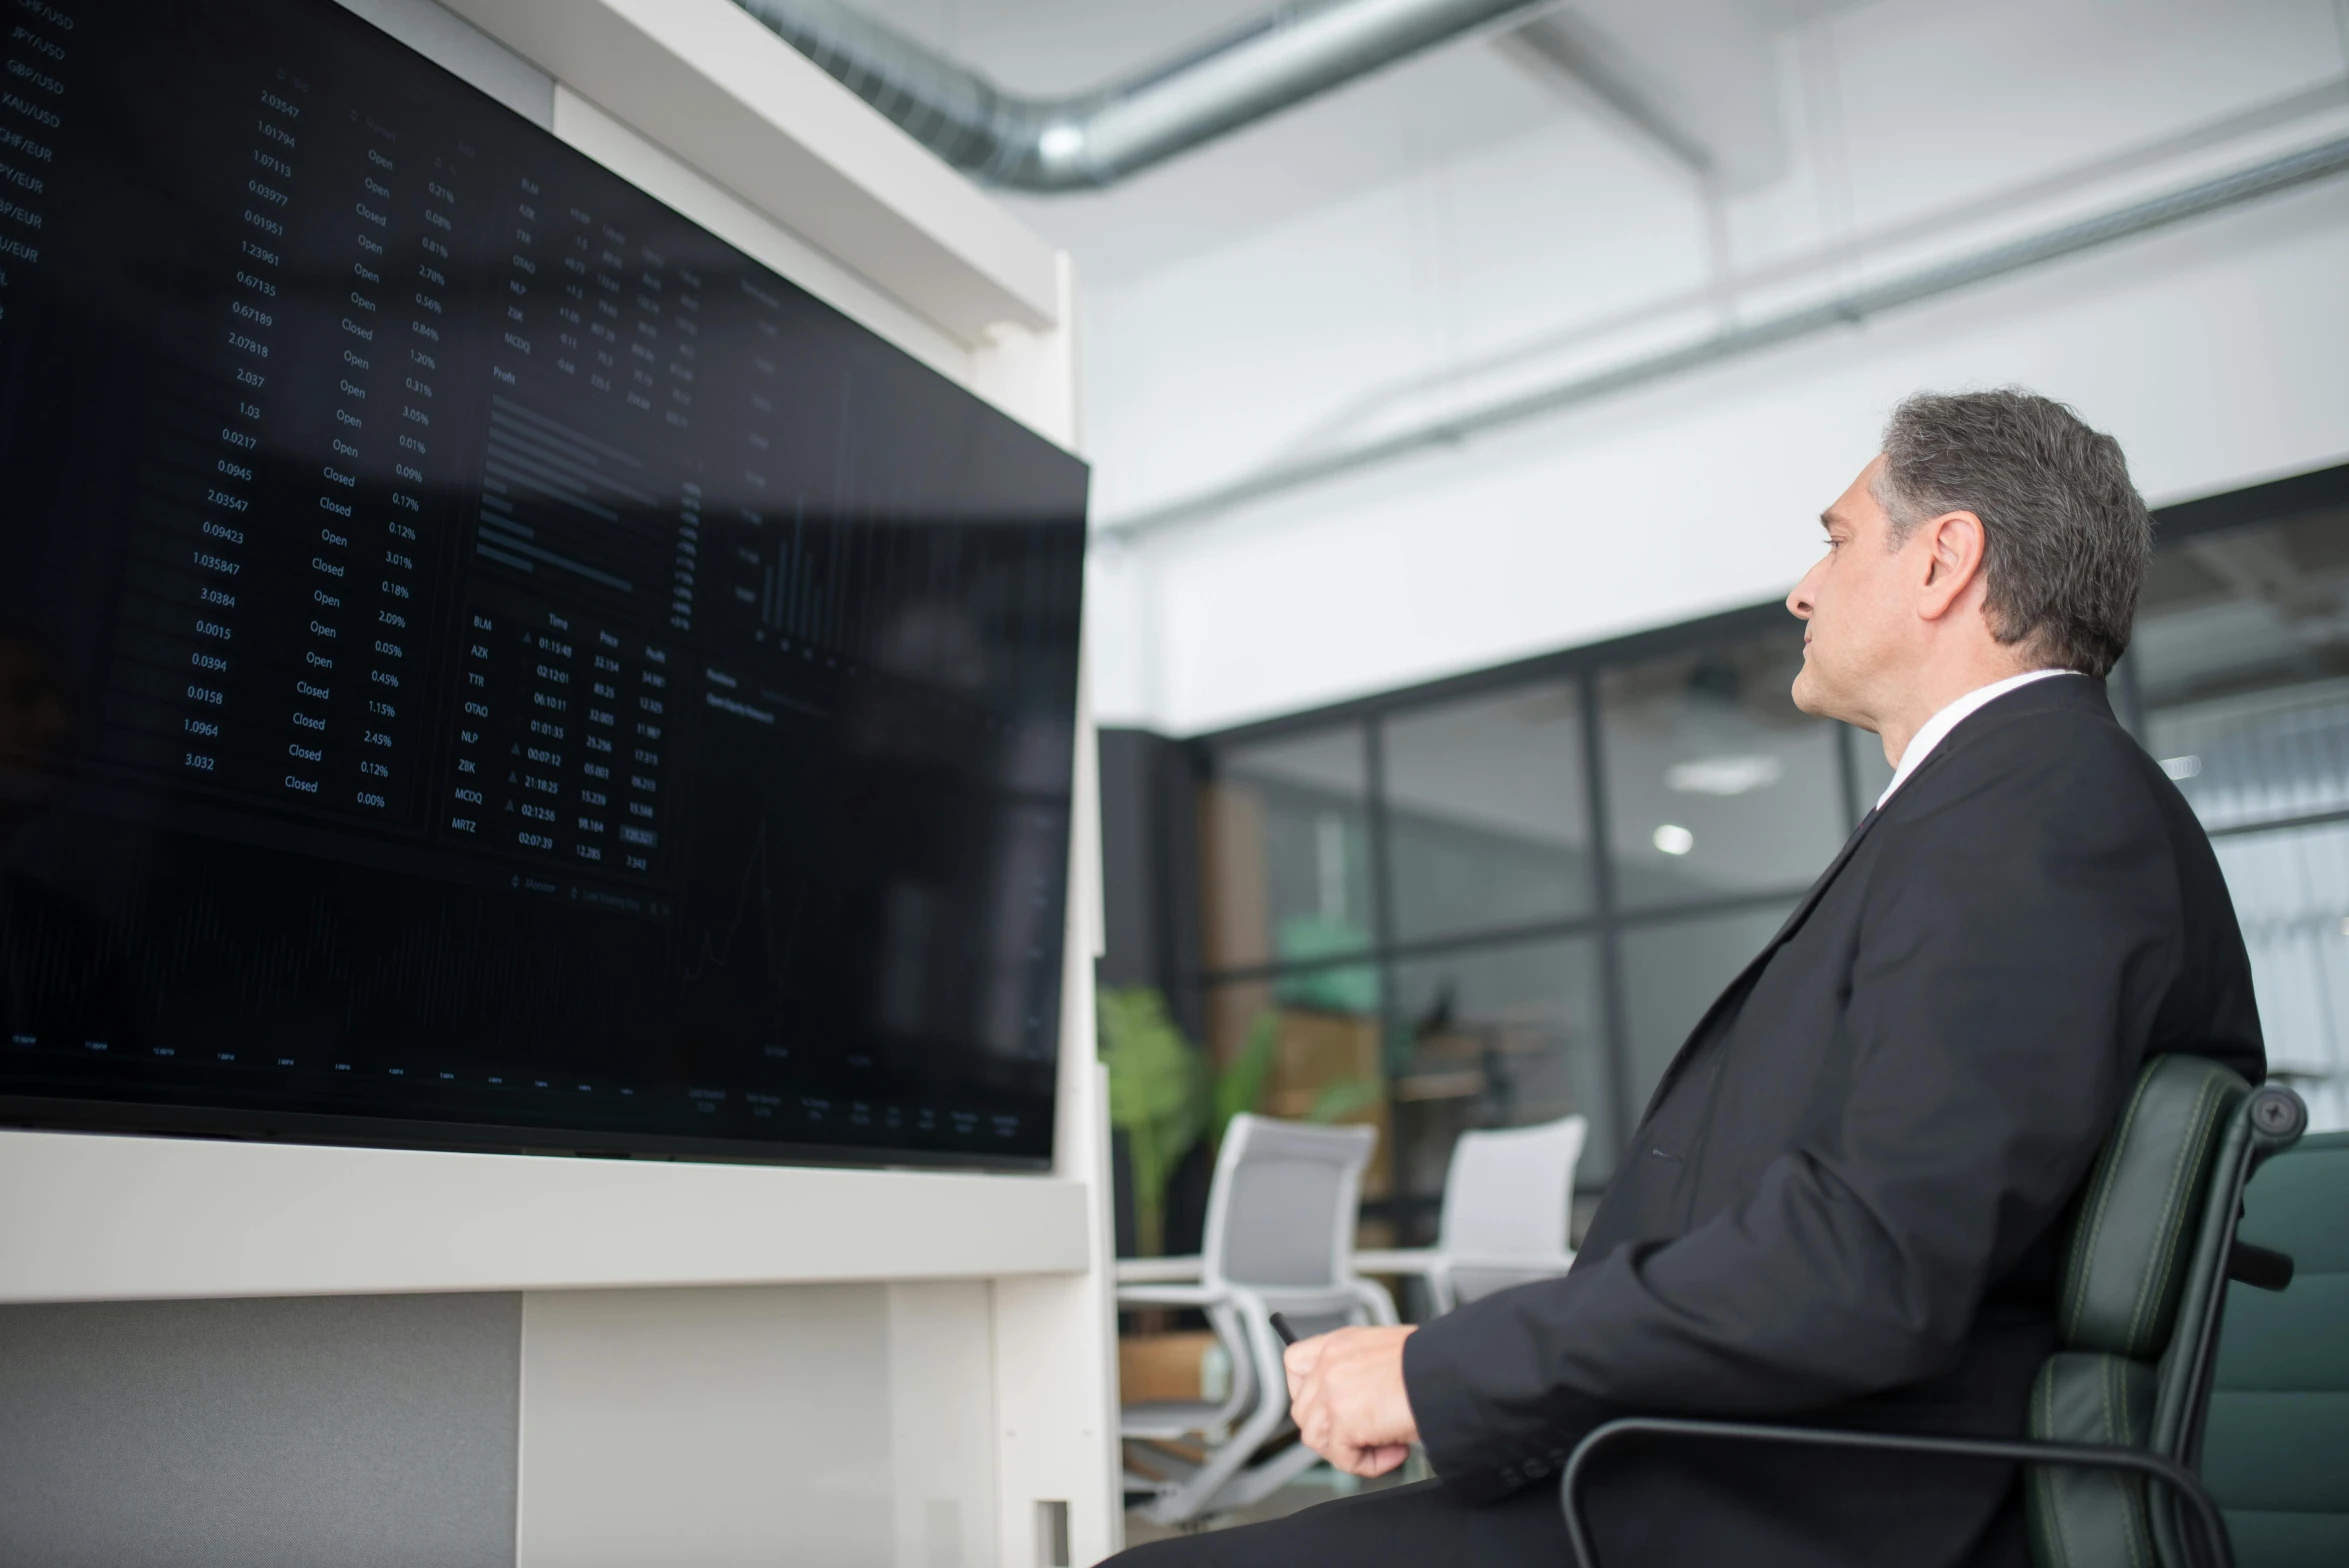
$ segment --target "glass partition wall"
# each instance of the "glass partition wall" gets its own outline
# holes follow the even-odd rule
[[[2131,658],[2141,735],[2198,814],[2214,842],[2249,950],[2272,1070],[2307,1097],[2317,1131],[2349,1127],[2349,507],[2344,498],[2302,495],[2314,503],[2259,524],[2214,528],[2182,539],[2156,557],[2148,581]]]
[[[1788,692],[1801,658],[1800,626],[1775,606],[1203,740],[1199,817],[1206,1043],[1219,1072],[1244,1078],[1267,1113],[1378,1125],[1382,1144],[1366,1186],[1364,1238],[1409,1243],[1431,1240],[1448,1159],[1459,1132],[1585,1114],[1592,1125],[1579,1183],[1602,1186],[1647,1095],[1702,1008],[1767,939],[1857,820],[1862,757],[1877,741],[1798,712]]]

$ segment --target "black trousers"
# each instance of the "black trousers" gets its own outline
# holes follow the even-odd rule
[[[2027,1568],[2019,1488],[2011,1488],[1993,1520],[1954,1524],[1944,1548],[1923,1559],[1887,1545],[1897,1538],[1888,1525],[1940,1501],[1894,1456],[1833,1456],[1837,1487],[1822,1507],[1811,1493],[1788,1514],[1789,1463],[1816,1458],[1796,1451],[1731,1456],[1711,1447],[1662,1449],[1595,1466],[1585,1506],[1595,1545],[1606,1568]],[[1554,1476],[1491,1504],[1471,1506],[1436,1481],[1366,1493],[1326,1503],[1271,1522],[1144,1545],[1112,1558],[1104,1568],[1574,1568]],[[1707,1479],[1734,1483],[1708,1496],[1695,1487]]]
[[[1487,1507],[1469,1507],[1439,1482],[1431,1481],[1334,1500],[1267,1523],[1182,1537],[1137,1547],[1109,1560],[1105,1568],[1355,1568],[1485,1568],[1489,1565],[1570,1564],[1570,1554],[1554,1486],[1538,1486]]]

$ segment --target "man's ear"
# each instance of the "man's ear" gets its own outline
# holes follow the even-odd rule
[[[1924,521],[1917,530],[1925,559],[1924,577],[1919,586],[1917,606],[1920,617],[1931,622],[1941,619],[1960,603],[1981,575],[1986,541],[1984,529],[1977,513],[1958,509]]]

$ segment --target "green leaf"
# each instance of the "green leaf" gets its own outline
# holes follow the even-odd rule
[[[1210,1134],[1212,1143],[1219,1148],[1231,1120],[1236,1114],[1259,1112],[1273,1064],[1278,1036],[1278,1012],[1268,1009],[1257,1014],[1238,1058],[1216,1078],[1214,1090],[1214,1113]]]
[[[1334,1123],[1363,1110],[1374,1108],[1380,1101],[1384,1092],[1382,1083],[1374,1077],[1337,1081],[1326,1086],[1317,1097],[1307,1119],[1316,1123]]]
[[[1154,1255],[1162,1247],[1164,1193],[1170,1175],[1200,1136],[1208,1116],[1207,1067],[1203,1057],[1183,1037],[1169,1016],[1163,996],[1150,987],[1104,989],[1097,997],[1100,1057],[1108,1067],[1110,1118],[1114,1127],[1126,1132],[1141,1250]]]

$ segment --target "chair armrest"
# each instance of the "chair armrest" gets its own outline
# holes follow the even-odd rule
[[[1454,1270],[1473,1269],[1523,1273],[1530,1277],[1561,1274],[1570,1269],[1577,1255],[1568,1249],[1549,1255],[1523,1254],[1483,1256],[1465,1253],[1447,1253],[1447,1261]]]
[[[1227,1290],[1195,1284],[1174,1283],[1129,1285],[1120,1283],[1114,1291],[1118,1307],[1178,1307],[1201,1308],[1229,1303],[1233,1298]]]
[[[1439,1249],[1418,1248],[1414,1249],[1381,1249],[1359,1250],[1353,1253],[1350,1261],[1353,1271],[1359,1275],[1373,1275],[1426,1276],[1448,1261],[1448,1255]]]
[[[1115,1280],[1120,1285],[1130,1284],[1197,1282],[1203,1275],[1203,1259],[1197,1255],[1186,1256],[1119,1259],[1115,1265]]]
[[[1597,1452],[1629,1438],[1653,1437],[1775,1444],[1910,1454],[1925,1457],[2125,1470],[2165,1483],[2189,1504],[2209,1551],[2209,1568],[2234,1568],[2230,1541],[2216,1504],[2193,1472],[2166,1458],[2135,1449],[2037,1441],[1937,1437],[1671,1418],[1635,1417],[1612,1420],[1589,1433],[1575,1448],[1561,1476],[1561,1504],[1569,1540],[1580,1568],[1601,1568],[1581,1515],[1579,1494],[1586,1465]]]
[[[2231,1245],[2226,1270],[2227,1279],[2264,1291],[2281,1292],[2290,1286],[2296,1274],[2296,1262],[2292,1255],[2246,1242],[2238,1238]]]

